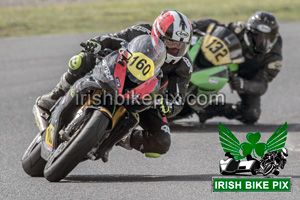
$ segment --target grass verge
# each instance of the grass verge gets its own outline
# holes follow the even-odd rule
[[[236,21],[246,21],[251,14],[258,10],[263,10],[273,12],[280,22],[293,21],[299,21],[300,17],[299,13],[300,7],[300,1],[292,0],[254,0],[250,1],[232,0],[228,0],[224,1],[220,0],[163,0],[134,0],[124,1],[112,0],[106,1],[90,3],[70,4],[69,5],[63,4],[47,6],[8,7],[0,8],[0,37],[5,36],[22,36],[48,34],[106,32],[118,31],[132,25],[139,23],[148,23],[152,24],[154,20],[160,13],[164,9],[175,9],[183,13],[192,20],[196,20],[204,18],[213,18],[223,22]]]

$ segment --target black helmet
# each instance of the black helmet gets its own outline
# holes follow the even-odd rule
[[[279,27],[279,25],[275,16],[271,13],[263,11],[259,11],[255,13],[248,19],[247,26],[247,35],[249,45],[253,50],[256,53],[267,53],[271,50],[278,39],[279,35],[278,31]]]

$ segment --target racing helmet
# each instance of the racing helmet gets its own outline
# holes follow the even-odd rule
[[[281,150],[281,157],[285,158],[288,157],[288,151],[284,146]]]
[[[128,59],[127,70],[129,79],[133,82],[139,84],[149,79],[154,76],[158,76],[161,71],[161,67],[164,63],[166,58],[166,49],[163,41],[158,38],[154,38],[149,35],[140,35],[129,42],[127,46],[127,51],[129,52]]]
[[[279,25],[275,16],[271,13],[263,11],[259,11],[255,13],[248,19],[247,25],[246,38],[246,43],[247,41],[249,47],[253,50],[254,53],[258,53],[263,54],[267,53],[272,49],[274,45],[277,41],[279,36],[278,29],[279,29]]]
[[[190,44],[193,32],[191,23],[187,17],[183,14],[175,10],[164,10],[156,19],[152,27],[151,36],[159,38],[163,41],[166,47],[167,51],[167,57],[165,62],[174,64],[178,62],[186,53]]]

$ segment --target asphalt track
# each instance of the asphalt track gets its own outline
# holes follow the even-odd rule
[[[66,69],[69,58],[79,51],[79,43],[86,40],[95,35],[64,35],[12,38],[0,38],[0,170],[0,199],[229,199],[299,199],[300,191],[300,121],[299,104],[300,100],[299,83],[300,72],[299,67],[300,37],[299,39],[300,23],[288,23],[281,25],[280,29],[284,43],[283,51],[284,59],[284,65],[279,75],[270,85],[268,92],[262,97],[262,114],[258,124],[251,126],[245,126],[235,121],[230,121],[220,118],[210,120],[204,125],[199,125],[196,117],[186,120],[182,120],[171,126],[172,138],[172,146],[167,154],[158,159],[146,159],[143,154],[133,150],[129,151],[116,147],[110,152],[109,162],[105,164],[100,161],[88,161],[81,164],[59,183],[50,183],[43,178],[32,178],[26,175],[22,169],[20,159],[25,150],[37,133],[31,110],[35,100],[38,96],[47,92],[56,84],[60,76]],[[230,128],[240,141],[244,139],[247,132],[262,132],[261,142],[266,142],[273,132],[284,122],[288,122],[288,138],[286,146],[290,151],[286,167],[281,173],[280,177],[292,177],[292,193],[235,193],[211,193],[211,177],[220,176],[218,163],[224,154],[221,148],[218,137],[218,121],[221,121]],[[237,97],[224,88],[228,94],[228,101],[234,101]]]

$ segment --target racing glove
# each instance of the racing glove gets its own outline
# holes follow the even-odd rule
[[[236,76],[235,76],[231,78],[231,85],[233,89],[237,90],[238,93],[244,93],[245,81],[243,78]]]
[[[101,48],[101,44],[94,39],[91,39],[87,41],[86,44],[85,50],[91,53],[92,53],[96,54],[100,52]]]

